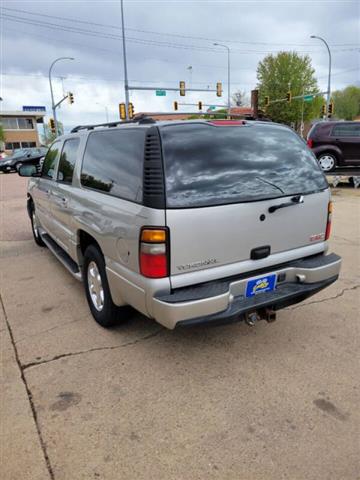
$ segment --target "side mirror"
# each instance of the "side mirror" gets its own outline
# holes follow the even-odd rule
[[[20,176],[27,177],[37,177],[41,175],[38,171],[37,167],[34,165],[28,165],[24,164],[23,166],[22,164],[18,170],[19,177]]]

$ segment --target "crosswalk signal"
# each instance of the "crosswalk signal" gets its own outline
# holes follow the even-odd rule
[[[222,95],[222,84],[221,82],[217,82],[216,87],[216,95],[219,97],[223,96]]]
[[[56,133],[55,122],[53,118],[50,118],[49,121],[49,127],[51,131],[51,133],[55,134]]]
[[[198,109],[201,110],[202,110],[202,101],[199,101],[198,104]]]
[[[286,101],[289,103],[291,103],[292,97],[291,91],[288,91],[286,95]]]
[[[179,82],[180,96],[185,96],[185,81],[181,81]]]
[[[264,103],[265,107],[269,106],[270,100],[269,96],[265,96],[264,101]]]
[[[68,100],[69,104],[73,104],[74,102],[74,96],[72,92],[68,92]]]
[[[134,107],[132,103],[129,103],[128,106],[128,115],[131,120],[134,116]]]
[[[324,117],[326,114],[326,106],[324,103],[322,106],[321,113]]]
[[[178,102],[176,101],[174,101],[173,106],[174,106],[174,110],[177,111],[178,109]]]
[[[126,120],[126,107],[125,103],[120,103],[119,105],[119,109],[120,119],[122,120]]]
[[[334,111],[334,105],[333,103],[329,103],[328,108],[328,114],[329,116],[333,115]]]

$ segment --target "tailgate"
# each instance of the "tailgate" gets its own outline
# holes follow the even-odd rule
[[[253,249],[265,246],[270,246],[270,256],[277,253],[284,252],[324,241],[329,197],[329,190],[305,196],[303,203],[280,209],[272,213],[268,212],[268,207],[289,201],[290,197],[262,201],[201,208],[173,209],[168,209],[166,213],[167,225],[170,229],[171,275],[175,275],[198,270],[249,260]],[[296,258],[296,250],[293,257]]]

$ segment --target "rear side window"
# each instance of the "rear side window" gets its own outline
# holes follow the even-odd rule
[[[287,128],[265,125],[252,125],[236,127],[190,124],[167,126],[161,129],[165,169],[167,208],[178,208],[208,206],[267,199],[296,194],[305,194],[327,188],[327,183],[312,153],[298,136]]]
[[[137,202],[142,202],[142,188],[143,166],[145,133],[145,129],[126,129],[120,130],[120,129],[90,133],[88,139],[83,160],[81,176],[81,184],[86,187],[102,191],[121,198]]]
[[[65,141],[60,158],[57,179],[60,182],[71,184],[72,183],[73,173],[76,161],[78,148],[80,142],[78,138],[74,138]]]
[[[359,137],[360,135],[360,125],[356,124],[339,124],[334,127],[332,132],[332,136],[347,137]]]
[[[55,174],[56,165],[59,154],[60,144],[60,142],[56,142],[52,144],[45,157],[42,169],[42,177],[53,179]]]

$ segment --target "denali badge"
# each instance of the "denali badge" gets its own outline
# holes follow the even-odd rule
[[[211,265],[217,263],[217,260],[215,259],[208,259],[206,260],[198,261],[187,264],[177,266],[177,269],[180,270],[188,270],[194,268],[198,268],[204,266]]]
[[[325,234],[323,233],[318,233],[320,234],[315,234],[310,236],[310,238],[309,238],[311,242],[322,240],[324,240]]]

